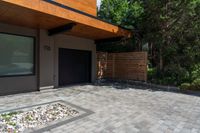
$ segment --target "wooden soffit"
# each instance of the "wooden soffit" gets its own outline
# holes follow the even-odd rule
[[[0,0],[0,22],[12,24],[22,26],[33,28],[40,28],[49,30],[50,29],[71,23],[76,23],[76,27],[75,25],[70,31],[64,32],[64,34],[82,37],[95,40],[100,39],[120,37],[129,37],[131,36],[131,32],[122,28],[103,21],[99,20],[96,18],[86,14],[82,14],[82,12],[78,12],[67,8],[61,7],[64,5],[57,4],[53,4],[47,0]]]

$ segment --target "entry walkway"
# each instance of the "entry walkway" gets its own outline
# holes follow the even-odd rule
[[[93,113],[88,116],[57,127],[45,132],[50,133],[112,133],[183,133],[200,133],[200,97],[181,94],[177,93],[157,91],[153,91],[137,89],[126,87],[126,89],[120,89],[115,87],[111,85],[107,86],[81,85],[79,86],[75,86],[54,90],[39,92],[0,97],[0,111],[27,106],[31,106],[37,104],[41,104],[59,100],[63,100],[78,106],[92,111]]]

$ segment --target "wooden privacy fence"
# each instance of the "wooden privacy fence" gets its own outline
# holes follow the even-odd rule
[[[105,78],[117,79],[128,80],[134,80],[147,81],[147,53],[145,52],[136,52],[118,53],[111,53],[101,52],[97,52],[97,75],[98,79]]]

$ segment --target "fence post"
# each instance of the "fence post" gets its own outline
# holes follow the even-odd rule
[[[113,62],[112,69],[112,78],[115,78],[115,53],[112,53],[112,64]]]
[[[144,77],[145,81],[146,83],[148,79],[147,78],[147,72],[148,74],[147,70],[148,72],[147,67],[148,59],[148,55],[146,51],[144,55],[145,55],[145,75],[144,73],[145,77],[145,79]]]

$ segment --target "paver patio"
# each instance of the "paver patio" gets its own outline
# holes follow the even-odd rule
[[[118,87],[106,85],[105,86],[83,85],[74,86],[47,91],[30,93],[8,96],[0,97],[0,111],[27,106],[31,106],[36,104],[40,104],[58,100],[63,100],[94,112],[88,116],[65,124],[45,132],[50,133],[110,133],[133,133],[137,132],[142,133],[200,133],[200,97],[176,93],[159,91],[155,91],[136,89],[128,87],[125,89],[119,89]]]

